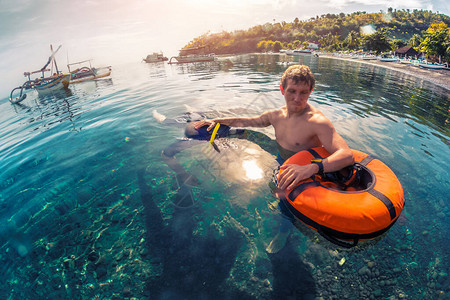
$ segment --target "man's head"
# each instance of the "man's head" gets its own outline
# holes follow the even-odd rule
[[[284,73],[282,77],[280,86],[281,92],[285,98],[287,110],[291,113],[300,113],[304,111],[307,106],[307,102],[310,95],[314,87],[315,81],[314,77],[309,67],[302,65],[296,65],[288,68]]]
[[[308,66],[302,65],[293,65],[286,69],[286,70],[283,74],[281,80],[281,87],[282,91],[287,88],[286,87],[289,79],[291,79],[292,80],[294,84],[307,83],[309,86],[311,92],[314,88],[315,84],[315,79],[313,74]]]

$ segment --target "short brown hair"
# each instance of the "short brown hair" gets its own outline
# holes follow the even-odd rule
[[[295,84],[297,84],[301,82],[305,82],[309,84],[310,86],[310,90],[314,90],[313,89],[315,85],[315,79],[313,74],[308,66],[304,65],[293,65],[286,69],[281,78],[281,84],[284,90],[286,88],[288,80],[291,79],[293,80]]]

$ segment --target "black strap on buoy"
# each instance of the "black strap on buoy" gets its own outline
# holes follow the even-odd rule
[[[351,242],[346,242],[342,240],[340,240],[336,238],[330,234],[327,233],[321,225],[317,230],[320,235],[329,241],[335,244],[344,248],[352,248],[358,245],[359,240],[358,238],[354,238]]]
[[[383,202],[384,206],[385,205],[389,212],[391,220],[395,219],[396,217],[396,213],[395,208],[391,200],[386,196],[382,193],[372,188],[368,190],[368,193],[372,195],[378,199]]]

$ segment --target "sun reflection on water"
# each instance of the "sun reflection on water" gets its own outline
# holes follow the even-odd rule
[[[247,178],[250,180],[255,180],[262,179],[263,177],[263,171],[258,165],[256,161],[257,160],[247,160],[243,161],[242,165],[245,171],[246,178]]]

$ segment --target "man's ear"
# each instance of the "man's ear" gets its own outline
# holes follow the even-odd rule
[[[283,96],[284,94],[284,90],[282,84],[280,84],[280,90],[282,94]]]

